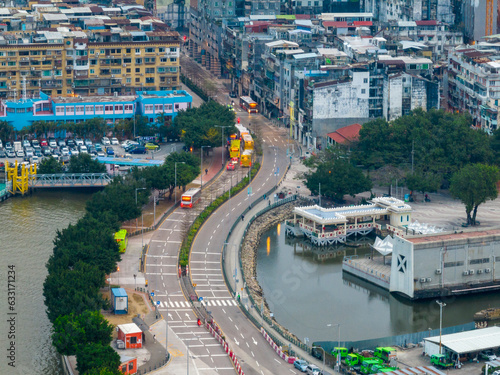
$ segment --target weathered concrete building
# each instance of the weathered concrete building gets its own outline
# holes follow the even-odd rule
[[[465,231],[458,233],[441,234],[403,238],[395,236],[392,257],[390,277],[390,291],[398,293],[410,298],[428,298],[440,296],[449,296],[500,289],[500,271],[496,263],[500,261],[500,229],[492,229],[491,230]]]

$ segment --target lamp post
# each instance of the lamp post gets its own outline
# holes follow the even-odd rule
[[[175,166],[174,171],[174,176],[175,181],[174,184],[175,198],[174,205],[176,204],[177,200],[177,165],[178,163],[185,164],[185,162],[175,162],[174,165]]]
[[[228,126],[214,125],[214,127],[222,128],[221,129],[221,137],[222,155],[221,160],[222,164],[221,164],[223,168],[224,164],[224,128],[230,127]]]
[[[319,346],[313,346],[313,349],[321,349],[323,352],[323,362],[322,373],[324,373],[325,365],[325,361],[326,353],[324,349],[325,348],[323,348]]]
[[[338,328],[338,348],[340,348],[340,323],[331,323],[326,325],[329,327],[333,327],[337,326]],[[336,357],[337,361],[337,365],[340,369],[340,366],[341,358],[340,353],[337,353]]]
[[[440,334],[439,345],[439,354],[443,354],[441,353],[442,343],[442,323],[443,307],[447,306],[445,305],[447,304],[441,301],[436,301],[436,302],[440,307],[440,331],[439,336]]]
[[[211,148],[211,146],[201,146],[201,173],[200,182],[201,186],[200,189],[202,189],[203,185],[202,179],[203,175],[203,148]]]
[[[137,291],[136,283],[136,279],[137,275],[135,274],[133,275],[134,279],[134,290]]]

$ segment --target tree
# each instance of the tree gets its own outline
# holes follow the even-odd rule
[[[96,160],[92,159],[92,158],[89,154],[85,154],[81,153],[83,154],[75,155],[71,156],[70,161],[69,169],[69,173],[105,173],[106,169],[105,165],[100,163]]]
[[[112,369],[118,369],[120,365],[120,357],[116,351],[108,345],[103,345],[99,343],[90,343],[83,346],[78,352],[76,356],[77,358],[77,369],[81,375],[87,374],[91,371],[94,371],[102,369],[107,369],[113,371]]]
[[[57,351],[63,355],[76,355],[81,346],[91,343],[97,343],[108,346],[112,339],[113,326],[107,321],[99,311],[90,311],[88,310],[79,315],[74,314],[59,316],[54,323],[53,327],[52,342]]]
[[[492,200],[496,199],[498,195],[497,184],[500,178],[498,167],[481,164],[471,164],[464,167],[454,174],[451,179],[450,192],[453,197],[459,199],[465,206],[468,225],[476,225],[476,218],[478,206],[488,200]]]
[[[174,122],[175,127],[180,130],[181,138],[187,147],[192,147],[199,148],[202,146],[209,146],[216,147],[220,144],[222,137],[222,131],[227,135],[236,131],[234,126],[235,120],[235,113],[226,106],[221,105],[214,101],[209,101],[196,108],[192,108],[181,112],[175,117]],[[213,125],[226,126],[230,128],[217,128]]]
[[[43,159],[38,166],[37,171],[38,174],[54,174],[63,173],[63,168],[62,163],[61,163],[52,156]]]
[[[86,373],[86,375],[123,375],[123,374],[119,369],[115,369],[103,368],[99,369],[93,368],[94,369],[89,369]]]
[[[89,265],[79,261],[74,267],[70,268],[57,270],[49,273],[44,283],[43,292],[47,309],[47,315],[50,321],[54,323],[58,316],[74,313],[78,314],[82,313],[86,310],[99,310],[107,305],[98,290],[105,285],[105,273],[96,266]]]
[[[426,192],[433,192],[437,191],[440,185],[439,177],[432,173],[426,173],[419,171],[412,174],[407,175],[406,180],[406,184],[408,188],[412,191],[418,191],[423,194]]]
[[[2,139],[6,140],[14,138],[13,136],[15,133],[14,127],[11,125],[6,121],[0,121],[0,139]]]
[[[322,195],[330,197],[338,201],[343,201],[344,195],[348,194],[354,196],[359,193],[370,190],[372,186],[371,180],[363,174],[361,170],[355,167],[347,159],[341,158],[336,159],[336,160],[320,163],[314,172],[305,173],[306,185],[314,194],[319,194],[319,184],[321,184],[321,191]]]

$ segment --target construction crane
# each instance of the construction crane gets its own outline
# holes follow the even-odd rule
[[[486,0],[486,21],[485,32],[485,36],[488,36],[493,34],[493,26],[494,14],[498,10],[494,9],[494,0]]]

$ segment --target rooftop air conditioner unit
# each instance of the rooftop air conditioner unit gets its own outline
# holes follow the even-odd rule
[[[478,274],[482,274],[483,272],[483,270],[482,269],[478,269],[477,272]]]
[[[475,270],[469,270],[469,275],[474,275],[475,274]]]
[[[491,271],[491,269],[489,268],[487,268],[483,271],[486,273],[490,273]]]
[[[426,282],[426,278],[420,278],[419,282],[420,280],[420,283],[425,283]]]
[[[436,269],[435,272],[436,275],[441,275],[442,272],[441,269]]]
[[[463,276],[465,276],[469,275],[469,271],[463,271]]]
[[[432,278],[428,278],[427,277],[426,282],[431,282],[432,280]]]

